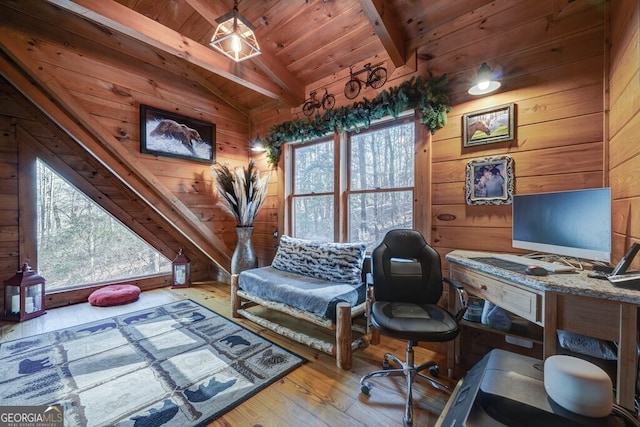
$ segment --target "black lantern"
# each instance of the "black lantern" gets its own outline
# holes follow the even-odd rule
[[[11,278],[4,282],[4,304],[3,319],[11,321],[21,321],[30,319],[45,314],[45,279],[39,275],[25,262],[20,270]]]
[[[184,255],[181,248],[172,263],[172,288],[185,288],[189,286],[190,282],[190,259]]]

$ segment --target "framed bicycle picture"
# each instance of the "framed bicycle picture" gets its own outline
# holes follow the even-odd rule
[[[215,162],[215,124],[191,118],[145,105],[140,105],[140,136],[141,152],[144,153],[209,163]]]
[[[515,103],[511,103],[463,114],[462,119],[463,148],[474,146],[513,140],[515,139]]]
[[[466,203],[469,205],[503,205],[512,203],[514,187],[514,182],[513,161],[512,157],[505,155],[500,156],[494,156],[470,160],[466,166]]]

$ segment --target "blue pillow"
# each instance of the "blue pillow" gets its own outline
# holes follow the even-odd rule
[[[365,243],[344,243],[322,242],[299,239],[283,235],[271,266],[277,269],[333,282],[357,285],[362,282],[362,269],[366,251]]]

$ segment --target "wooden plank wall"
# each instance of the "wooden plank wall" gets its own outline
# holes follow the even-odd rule
[[[234,219],[216,205],[217,199],[210,165],[139,153],[139,104],[145,104],[211,122],[216,124],[216,157],[218,162],[234,166],[246,166],[249,157],[248,144],[249,121],[247,117],[220,100],[200,84],[202,78],[183,65],[163,57],[152,50],[117,34],[106,34],[97,27],[79,18],[48,5],[41,4],[29,11],[6,10],[4,31],[12,34],[4,43],[32,73],[38,73],[40,78],[69,96],[80,109],[82,114],[87,114],[113,138],[113,143],[126,148],[152,176],[146,177],[169,190],[191,213],[201,223],[223,242],[223,250],[230,256],[236,240]],[[257,235],[263,227],[269,237],[274,226],[267,223],[270,216],[263,212],[263,220],[256,224]],[[258,245],[258,253],[263,264],[267,255]],[[108,194],[124,203],[122,194]],[[269,250],[274,246],[269,240],[266,245]],[[65,22],[64,28],[55,24]]]
[[[452,22],[442,22],[407,44],[417,51],[415,74],[403,69],[386,84],[392,86],[413,75],[446,74],[450,77],[453,106],[448,126],[419,143],[429,150],[430,163],[419,168],[431,168],[431,181],[417,189],[419,199],[434,201],[419,226],[442,254],[454,248],[510,251],[510,208],[506,206],[467,206],[464,201],[464,171],[467,160],[490,155],[511,154],[515,160],[516,193],[595,187],[606,184],[604,92],[605,54],[605,1],[520,0],[512,2],[480,3],[479,9]],[[30,47],[26,53],[34,70],[43,65],[83,107],[169,189],[232,249],[235,245],[234,222],[215,206],[211,171],[203,165],[139,154],[138,105],[142,103],[215,122],[218,130],[217,160],[243,166],[249,156],[247,144],[251,136],[263,134],[270,125],[291,119],[298,112],[269,105],[251,113],[250,120],[199,86],[192,70],[160,59],[154,52],[121,36],[101,34],[99,29],[79,19],[66,19],[64,29],[51,24],[62,20],[54,9],[40,16],[10,16],[11,27],[18,27],[15,39],[6,43]],[[624,134],[632,135],[634,111],[625,88],[613,89],[622,82],[632,82],[627,71],[617,71],[612,66],[611,181],[617,199],[633,201],[633,155],[622,139]],[[461,116],[466,112],[509,102],[516,103],[517,140],[463,150],[461,143]],[[272,231],[282,232],[283,197],[282,167],[271,173],[270,196],[256,223],[255,241],[263,265],[274,254]],[[483,61],[502,69],[504,86],[497,94],[475,99],[466,94],[466,88]],[[626,47],[613,52],[621,59],[621,70],[637,65],[631,54],[637,35],[619,34],[616,40],[624,41]],[[616,222],[615,259],[620,257],[626,235],[639,236],[622,218]],[[338,106],[348,102],[340,97],[345,80],[336,79],[329,91],[338,95]],[[630,16],[628,7],[616,6],[619,18]],[[263,156],[257,157],[261,169],[268,168]],[[361,95],[370,97],[374,94],[364,91]],[[321,86],[316,81],[307,88]]]
[[[0,78],[0,122],[6,124],[7,130],[2,132],[2,155],[4,160],[13,159],[14,164],[3,163],[1,170],[4,174],[0,188],[0,198],[4,201],[0,213],[0,235],[7,237],[0,240],[0,281],[12,277],[25,259],[29,258],[32,266],[37,268],[37,254],[35,248],[35,219],[28,216],[36,213],[28,207],[33,206],[33,201],[28,195],[34,182],[30,178],[21,176],[34,165],[32,157],[37,155],[62,174],[71,183],[125,224],[135,233],[170,259],[175,255],[175,247],[184,247],[185,251],[192,254],[192,277],[196,280],[207,280],[212,274],[209,259],[197,253],[197,248],[177,239],[162,217],[145,205],[135,194],[112,175],[95,159],[87,155],[80,146],[25,100],[17,92],[6,80]],[[48,308],[87,300],[91,289],[60,293],[48,293],[46,303]],[[161,275],[132,281],[143,290],[170,285],[170,275]],[[2,293],[0,297],[0,307],[2,304]]]
[[[613,191],[613,222],[616,259],[620,258],[626,249],[634,242],[640,242],[640,157],[640,107],[639,42],[639,4],[636,0],[624,2],[611,2],[610,41],[611,45],[609,77],[609,99],[610,109],[608,129],[609,135],[609,181]],[[636,257],[633,265],[636,269],[640,268],[640,257]]]
[[[0,85],[0,279],[6,280],[12,277],[20,266],[18,229],[19,225],[18,196],[18,152],[14,125],[12,119],[4,114],[7,110],[12,109],[12,101],[10,96],[4,88]],[[4,286],[0,295],[0,307],[4,307]]]
[[[486,60],[493,68],[502,67],[504,88],[494,94],[474,99],[464,93],[465,86],[458,85],[454,89],[454,107],[449,117],[449,125],[434,135],[432,147],[432,241],[442,254],[454,249],[486,250],[511,252],[511,206],[480,206],[465,204],[465,166],[469,160],[498,155],[510,155],[514,160],[515,194],[599,187],[604,186],[603,140],[604,107],[603,100],[604,28],[604,9],[582,2],[568,3],[558,7],[562,2],[549,1],[543,2],[527,1],[520,4],[528,13],[521,12],[519,25],[505,33],[478,31],[478,38],[467,38],[462,47],[452,46],[448,52],[443,45],[448,36],[429,42],[443,54],[431,61],[438,70],[456,69],[465,52],[479,64]],[[467,148],[462,148],[462,114],[505,103],[515,103],[516,137],[514,141]],[[454,74],[451,78],[459,82],[465,81],[464,75]],[[492,17],[499,22],[504,12]],[[493,28],[490,18],[485,27]],[[451,40],[461,40],[454,33]]]
[[[468,206],[465,202],[465,165],[471,159],[508,154],[514,158],[516,194],[597,187],[605,185],[604,142],[604,121],[605,1],[520,0],[515,2],[481,3],[474,13],[461,16],[453,22],[443,22],[406,43],[417,50],[417,72],[408,73],[406,68],[397,70],[400,76],[393,76],[385,88],[418,74],[424,76],[445,74],[449,77],[453,109],[447,125],[431,137],[427,131],[419,145],[430,152],[417,154],[418,169],[430,177],[430,181],[416,187],[416,198],[420,203],[433,204],[425,210],[425,217],[416,219],[416,227],[430,237],[432,243],[442,255],[453,249],[511,251],[511,206]],[[505,103],[516,103],[516,137],[514,141],[463,149],[461,131],[462,114]],[[465,93],[483,61],[503,72],[503,86],[496,94],[475,98]],[[262,109],[252,114],[256,133],[265,132],[269,125],[301,116],[295,108],[289,113],[274,109]],[[345,81],[334,76],[333,83],[328,79],[309,85],[308,89],[328,85],[329,92],[336,94],[337,105],[348,104],[341,94]],[[360,96],[373,97],[376,93],[364,92]],[[424,25],[434,25],[427,16]],[[616,245],[617,257],[622,254]]]

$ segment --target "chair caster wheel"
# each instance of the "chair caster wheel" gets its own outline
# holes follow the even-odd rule
[[[366,382],[361,385],[361,393],[367,396],[370,396],[371,389],[373,388],[373,384],[369,382]]]
[[[437,365],[435,365],[429,368],[429,370],[430,374],[435,377],[438,377],[440,372],[439,370],[439,366]]]

